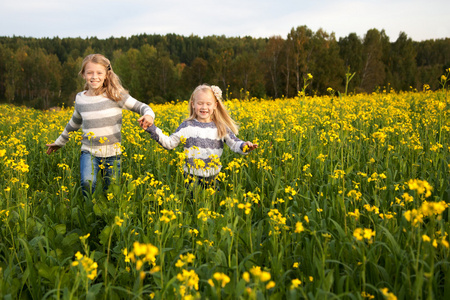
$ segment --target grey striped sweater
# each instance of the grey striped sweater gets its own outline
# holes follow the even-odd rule
[[[122,109],[126,109],[137,113],[141,115],[149,115],[155,118],[153,110],[147,105],[139,101],[128,95],[128,98],[117,102],[103,96],[87,96],[84,91],[77,94],[75,101],[74,111],[71,119],[60,136],[56,139],[55,144],[62,147],[69,141],[69,132],[77,131],[81,127],[83,132],[81,150],[89,151],[93,155],[99,157],[108,157],[121,154],[121,145]]]
[[[219,138],[217,128],[214,122],[204,123],[194,119],[184,121],[176,130],[174,133],[169,136],[165,135],[161,130],[153,124],[150,128],[149,126],[146,131],[151,134],[151,138],[158,142],[164,148],[170,150],[178,146],[180,142],[184,142],[184,151],[186,155],[186,162],[183,168],[185,172],[198,176],[207,177],[218,175],[222,167],[219,160],[223,152],[224,142],[229,146],[231,150],[237,153],[245,155],[243,148],[244,142],[238,138],[234,133],[229,130],[227,135],[223,138]]]

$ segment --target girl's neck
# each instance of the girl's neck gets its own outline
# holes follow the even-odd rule
[[[208,123],[215,122],[211,119],[207,120],[196,118],[195,119],[196,121],[202,123]]]
[[[89,90],[87,90],[84,92],[86,96],[98,96],[98,95],[95,90],[87,89]]]

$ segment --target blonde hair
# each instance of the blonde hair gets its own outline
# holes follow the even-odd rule
[[[99,64],[105,67],[106,71],[106,76],[102,87],[98,88],[95,92],[96,95],[101,95],[105,94],[108,98],[115,101],[119,101],[125,98],[126,95],[128,95],[128,91],[122,86],[120,79],[114,72],[111,65],[110,61],[104,56],[100,54],[90,54],[84,58],[81,69],[79,75],[83,76],[86,70],[86,66],[89,62]],[[88,84],[86,83],[84,88],[88,91]]]
[[[217,102],[217,106],[212,115],[212,119],[216,126],[218,131],[218,137],[223,138],[228,132],[230,129],[234,134],[238,135],[238,126],[234,120],[231,117],[224,104],[222,100],[222,92],[219,87],[215,86],[211,86],[207,84],[201,84],[203,85],[197,86],[191,95],[189,102],[189,110],[190,114],[187,120],[191,120],[196,118],[197,116],[193,108],[193,104],[196,98],[196,95],[200,92],[209,93],[215,98]]]

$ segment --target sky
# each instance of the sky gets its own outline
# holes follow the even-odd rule
[[[0,36],[17,36],[43,38],[94,37],[101,39],[112,37],[128,37],[141,34],[156,34],[165,35],[171,33],[186,36],[194,35],[199,36],[224,35],[228,37],[264,37],[279,36],[286,38],[291,29],[305,25],[314,32],[321,29],[330,34],[334,33],[337,39],[355,33],[362,39],[369,29],[384,30],[393,43],[402,31],[414,41],[434,39],[450,38],[450,1],[446,0],[334,0],[227,0],[223,1],[203,0],[90,0],[0,0]]]

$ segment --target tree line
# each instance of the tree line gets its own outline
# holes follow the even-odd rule
[[[226,97],[233,98],[263,97],[268,98],[291,97],[303,92],[310,95],[320,95],[328,93],[332,89],[339,92],[346,90],[350,93],[369,93],[381,89],[400,91],[415,89],[421,90],[426,83],[433,89],[439,88],[439,78],[450,65],[450,38],[415,42],[402,31],[393,43],[383,30],[371,29],[361,38],[355,32],[337,40],[334,33],[330,34],[321,29],[314,32],[305,25],[291,29],[286,38],[275,36],[267,38],[211,36],[152,35],[144,34],[128,37],[100,39],[95,37],[85,38],[60,38],[0,37],[0,101],[44,109],[54,106],[71,105],[76,93],[83,88],[84,82],[78,75],[82,60],[87,54],[102,53],[111,60],[114,71],[120,76],[124,85],[136,99],[149,103],[158,103],[188,99],[195,86],[204,83],[216,84],[222,88]]]

